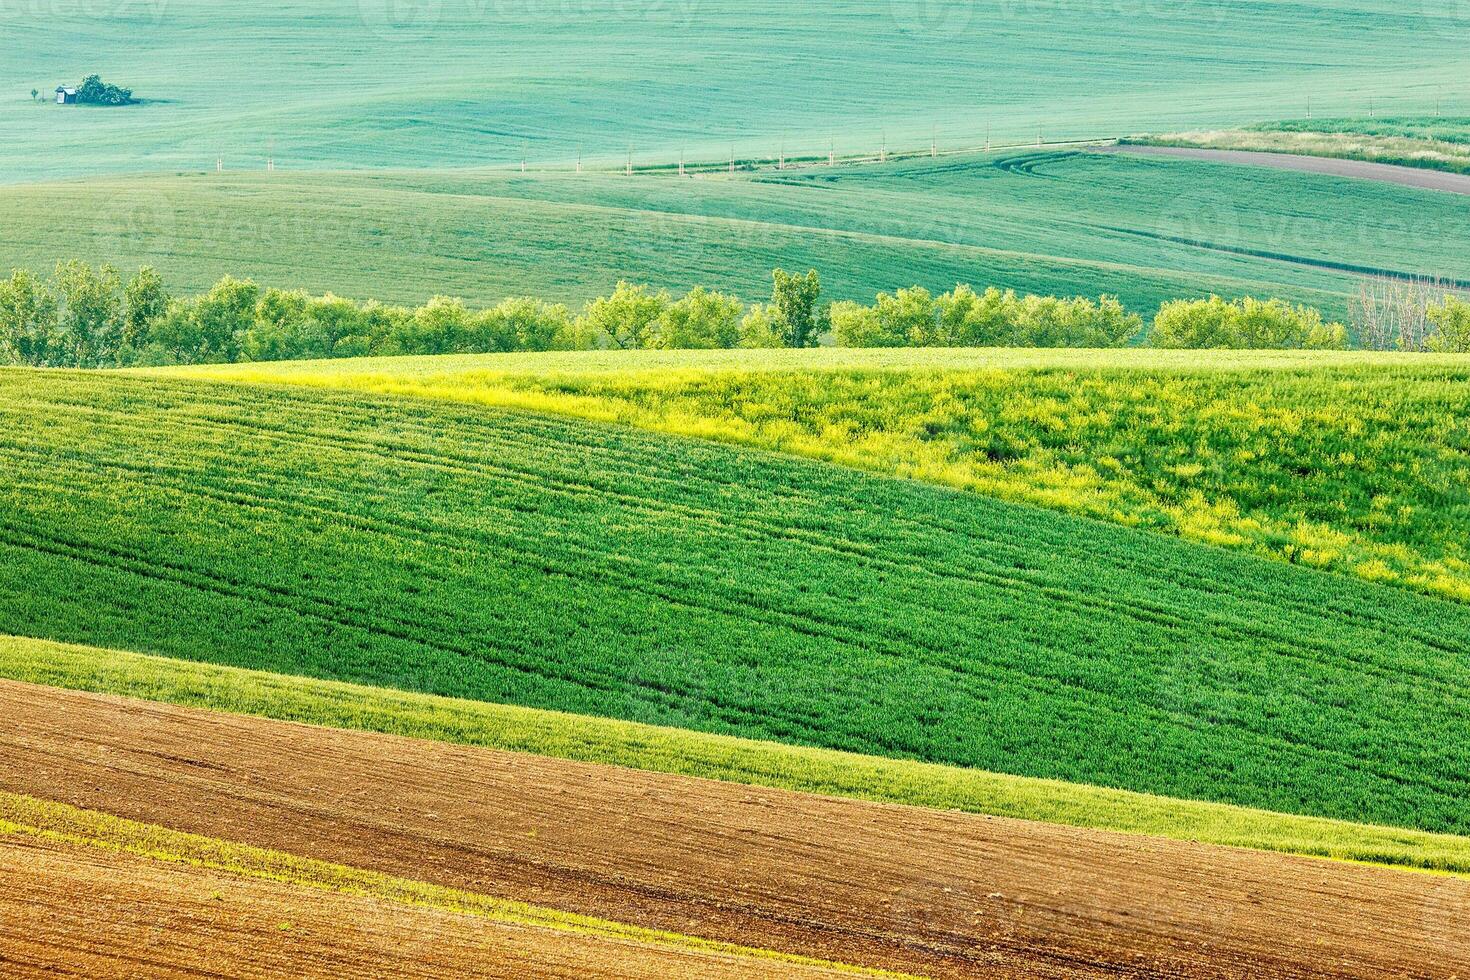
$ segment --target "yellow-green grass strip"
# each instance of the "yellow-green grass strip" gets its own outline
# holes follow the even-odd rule
[[[1470,838],[1290,814],[1057,781],[688,731],[608,719],[427,695],[16,637],[0,637],[0,677],[43,685],[312,724],[390,734],[751,785],[918,806],[1425,871],[1470,875]]]
[[[0,792],[0,835],[25,836],[66,845],[99,849],[167,863],[203,868],[243,878],[261,880],[479,917],[501,924],[533,927],[687,952],[692,951],[810,966],[865,976],[905,978],[906,974],[665,931],[504,899],[175,830],[24,795]]]

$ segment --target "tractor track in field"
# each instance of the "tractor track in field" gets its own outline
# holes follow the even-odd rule
[[[0,681],[0,788],[203,835],[626,923],[837,961],[941,976],[1306,978],[1449,977],[1470,975],[1470,880],[1017,821],[823,797],[373,734],[319,728]],[[0,931],[0,964],[16,941]]]

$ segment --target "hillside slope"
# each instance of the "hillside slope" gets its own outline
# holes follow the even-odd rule
[[[1457,734],[1470,697],[1470,608],[961,493],[868,477],[828,466],[550,418],[379,397],[16,370],[0,375],[0,459],[8,474],[0,509],[0,631],[480,698],[1368,821],[1464,832],[1467,748]]]
[[[1079,152],[1029,151],[869,165],[680,179],[676,176],[438,171],[382,174],[228,173],[222,175],[114,178],[0,188],[0,206],[8,217],[0,264],[49,271],[59,257],[158,267],[177,292],[201,290],[223,275],[251,276],[266,284],[394,302],[420,302],[439,292],[486,304],[517,293],[578,305],[626,278],[681,290],[700,284],[756,300],[769,294],[771,267],[820,269],[828,297],[871,301],[874,292],[919,284],[940,292],[959,282],[1062,295],[1112,293],[1145,314],[1165,299],[1213,293],[1287,297],[1343,319],[1362,272],[1379,271],[1470,280],[1470,199],[1318,175],[1267,173],[1252,168]],[[1403,214],[1417,215],[1414,231],[1404,228]],[[57,212],[86,216],[58,224]]]
[[[915,478],[1197,540],[1461,599],[1470,599],[1470,386],[1470,358],[1458,355],[1256,351],[1060,350],[813,350],[795,351],[656,351],[399,358],[212,366],[162,370],[162,376],[298,384],[546,411],[800,454],[886,474]]]

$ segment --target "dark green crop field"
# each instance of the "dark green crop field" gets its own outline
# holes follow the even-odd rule
[[[501,701],[1307,813],[1457,832],[1469,830],[1470,749],[1462,735],[1470,700],[1470,607],[927,485],[873,477],[822,464],[562,419],[368,395],[80,374],[9,371],[0,384],[0,631],[472,698]]]

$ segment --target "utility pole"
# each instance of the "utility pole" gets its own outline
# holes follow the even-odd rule
[[[1038,124],[1037,131],[1036,144],[1037,148],[1043,146],[1042,130],[1041,126]]]
[[[576,173],[581,174],[583,170],[582,149],[579,145],[577,152]]]
[[[1312,119],[1312,106],[1311,97],[1309,93],[1307,96],[1307,116],[1308,120]]]
[[[829,168],[835,166],[835,140],[829,140],[829,161],[828,159]]]
[[[780,147],[778,162],[778,170],[785,170],[785,145],[783,140]]]
[[[937,126],[935,126],[933,131],[931,143],[931,159],[937,159]]]
[[[886,129],[882,132],[880,148],[880,163],[886,163],[887,150],[886,145]]]
[[[628,151],[626,171],[626,175],[630,177],[633,175],[632,152],[632,147],[630,143]]]
[[[987,119],[986,129],[985,152],[990,152],[992,143],[991,136],[992,123],[990,119]]]
[[[217,158],[216,173],[222,173],[223,167],[222,156]]]
[[[686,176],[685,163],[685,151],[681,149],[681,152],[679,164],[679,176],[682,177]]]
[[[732,144],[730,149],[729,166],[729,174],[734,175],[736,171],[735,158],[735,150]]]

